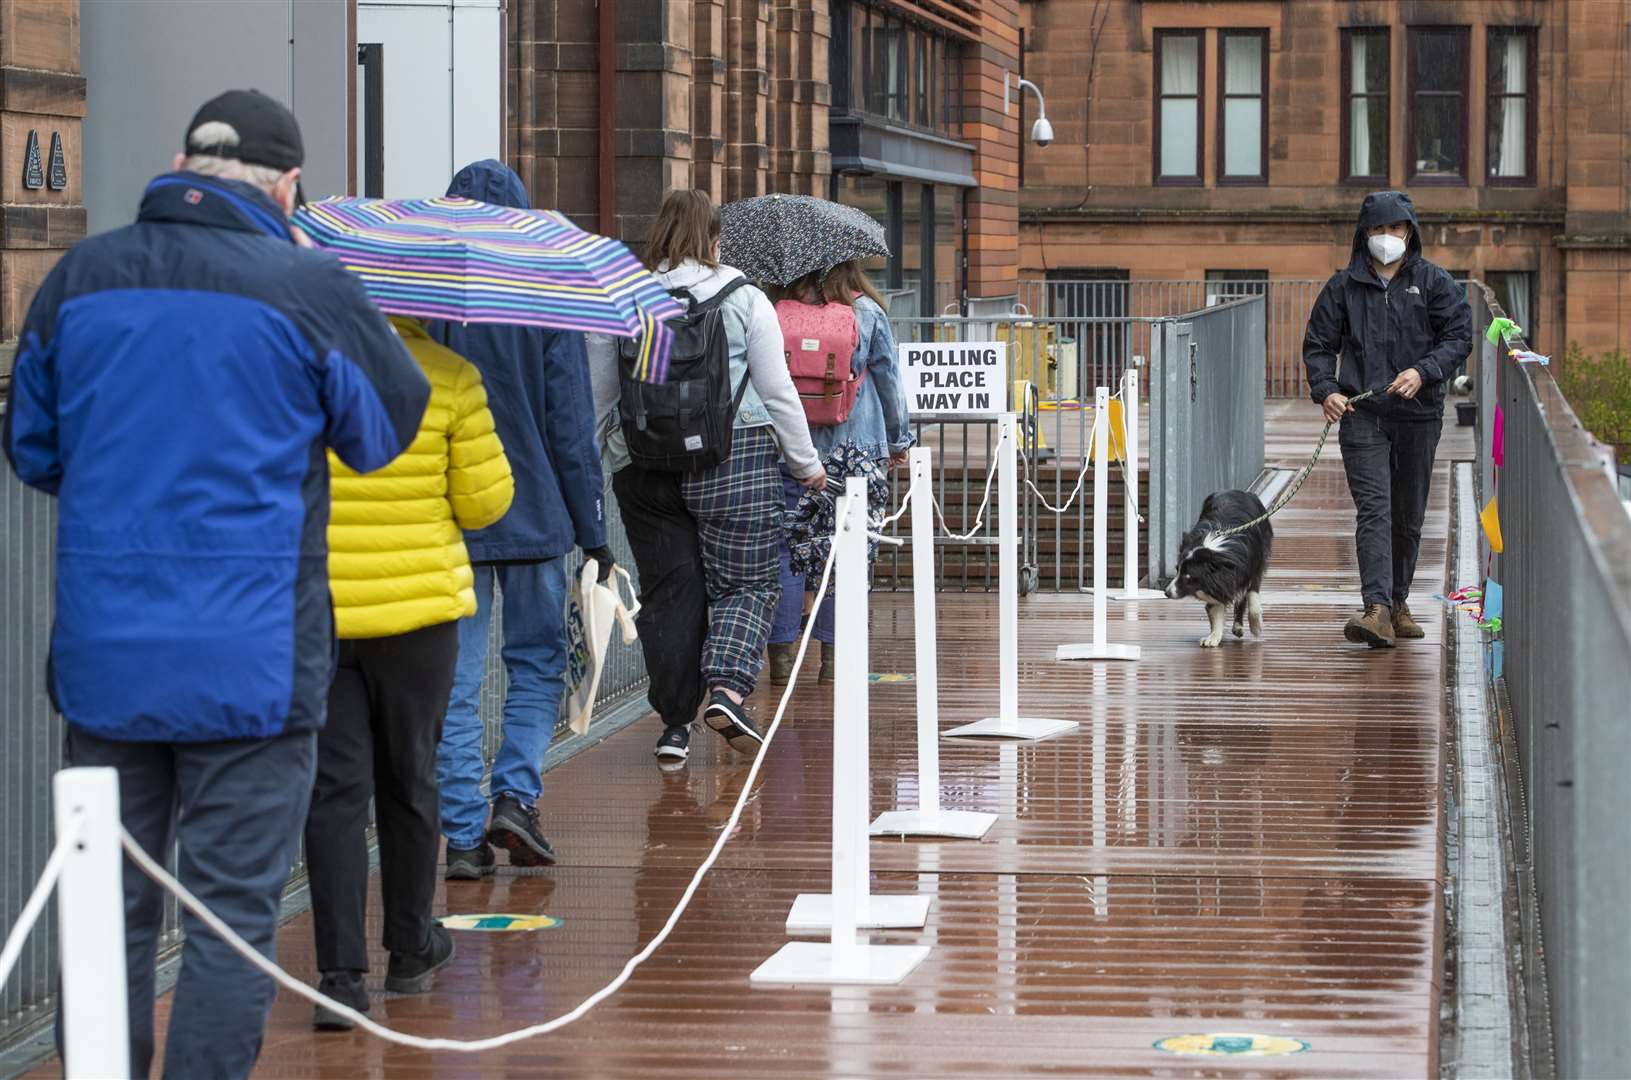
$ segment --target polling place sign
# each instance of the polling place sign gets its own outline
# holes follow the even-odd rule
[[[1007,344],[1003,342],[966,342],[962,343],[902,343],[899,348],[909,412],[915,416],[942,414],[998,414],[1006,410],[1007,362]]]

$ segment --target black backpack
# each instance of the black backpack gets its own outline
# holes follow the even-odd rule
[[[720,307],[725,299],[748,281],[739,276],[702,304],[685,289],[670,290],[670,294],[687,305],[687,312],[664,323],[672,333],[667,381],[660,383],[643,382],[633,377],[642,345],[638,338],[619,338],[620,422],[632,463],[659,472],[694,472],[717,466],[729,458],[736,415],[749,380],[746,372],[734,393],[730,384],[729,345]]]

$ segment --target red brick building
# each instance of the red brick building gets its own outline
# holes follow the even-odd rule
[[[965,291],[972,297],[1008,297],[1016,292],[1018,114],[1003,113],[1003,76],[1018,69],[1018,0],[603,0],[597,5],[559,0],[514,0],[509,7],[510,153],[538,199],[608,233],[639,242],[665,191],[694,185],[725,201],[771,192],[814,193],[865,206],[885,222],[896,256],[878,270],[887,286],[918,292],[915,309],[936,311]]]
[[[1047,150],[1026,146],[1021,189],[1021,276],[1063,281],[1076,277],[1208,280],[1224,291],[1255,279],[1322,279],[1347,260],[1357,205],[1367,190],[1393,186],[1411,191],[1421,215],[1427,255],[1450,271],[1489,281],[1530,328],[1540,349],[1561,352],[1573,340],[1591,352],[1631,348],[1631,9],[1623,0],[1336,0],[1171,2],[1160,0],[1032,0],[1022,5],[1026,75],[1042,85],[1058,140]]]

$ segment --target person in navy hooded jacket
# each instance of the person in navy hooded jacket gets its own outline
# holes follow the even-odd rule
[[[476,365],[481,374],[498,435],[511,464],[516,492],[509,512],[497,524],[464,535],[475,574],[478,614],[459,623],[459,663],[437,758],[448,880],[475,880],[494,871],[494,845],[507,849],[513,866],[550,866],[556,855],[537,824],[542,764],[559,715],[567,661],[564,616],[567,583],[566,558],[576,546],[598,562],[602,579],[611,572],[613,558],[606,546],[602,474],[594,428],[594,412],[583,335],[517,326],[432,323],[431,335]],[[504,596],[502,656],[510,679],[503,710],[503,732],[486,797],[480,789],[484,770],[479,695],[485,669],[495,581]],[[519,175],[491,158],[468,165],[455,176],[446,194],[525,209],[530,203]]]
[[[23,325],[3,434],[4,452],[21,480],[58,497],[55,614],[48,668],[51,699],[66,720],[68,763],[117,769],[122,825],[149,854],[163,861],[176,843],[181,882],[255,948],[272,957],[281,895],[294,860],[313,785],[316,733],[323,724],[336,647],[327,576],[328,447],[360,472],[384,467],[412,441],[429,397],[428,382],[355,278],[332,257],[297,245],[289,226],[304,152],[294,115],[266,95],[239,89],[207,102],[190,123],[173,171],[150,182],[134,224],[76,244],[40,285]],[[189,915],[163,1065],[168,1077],[246,1077],[255,1063],[275,986]],[[148,1076],[154,1048],[154,962],[165,902],[161,890],[127,861],[124,875],[131,1076]]]

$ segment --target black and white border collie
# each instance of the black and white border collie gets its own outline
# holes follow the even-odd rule
[[[1193,596],[1205,604],[1210,623],[1210,633],[1199,641],[1202,648],[1217,648],[1223,639],[1226,612],[1233,607],[1233,635],[1242,638],[1246,619],[1254,636],[1262,636],[1261,584],[1267,570],[1273,536],[1271,525],[1266,521],[1233,535],[1223,536],[1224,531],[1262,515],[1266,509],[1258,497],[1246,491],[1232,490],[1214,493],[1205,499],[1198,522],[1181,540],[1177,575],[1165,590],[1168,598],[1177,599]]]

